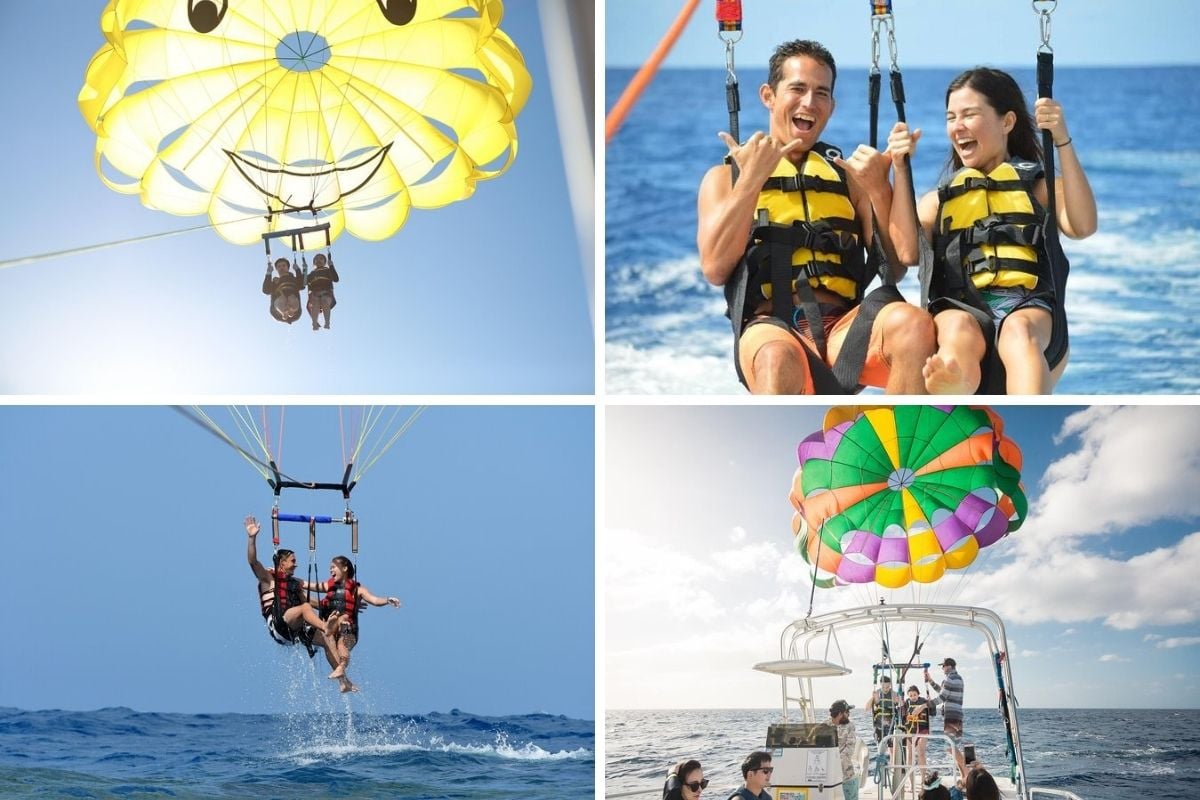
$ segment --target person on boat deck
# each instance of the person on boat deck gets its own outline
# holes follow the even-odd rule
[[[964,723],[963,710],[964,684],[963,680],[956,670],[956,661],[952,658],[945,658],[941,665],[944,672],[944,681],[940,685],[931,679],[928,669],[924,671],[924,682],[939,693],[932,704],[942,706],[943,731],[953,744],[953,754],[961,775],[965,776],[967,771],[962,750]]]
[[[903,700],[893,688],[891,676],[885,675],[880,678],[880,688],[873,690],[865,708],[870,712],[873,723],[875,741],[879,743],[884,737],[892,734],[896,715],[899,711]]]
[[[963,782],[965,797],[969,800],[1000,800],[1001,794],[993,776],[985,768],[979,767],[970,770]]]
[[[327,623],[327,640],[331,641],[337,659],[329,678],[340,681],[342,692],[358,691],[346,674],[351,651],[358,641],[358,615],[363,603],[378,606],[390,605],[399,609],[402,604],[398,597],[377,597],[364,586],[355,581],[355,566],[346,556],[336,556],[330,562],[330,580],[314,587],[325,593],[320,602],[322,611]]]
[[[291,263],[285,258],[281,257],[273,263],[277,275],[273,276],[269,267],[262,286],[262,292],[270,297],[270,313],[275,319],[290,324],[300,318],[300,290],[304,279],[291,271]]]
[[[770,753],[765,751],[754,751],[745,758],[741,766],[744,781],[743,786],[733,793],[727,800],[771,800],[771,794],[767,789],[771,782],[771,776],[773,772],[772,757]]]
[[[855,772],[853,755],[858,737],[854,727],[850,721],[849,712],[853,707],[844,700],[838,700],[831,705],[829,724],[836,727],[837,738],[842,776],[842,790],[845,800],[858,800],[859,789],[857,776]]]
[[[1037,98],[1032,119],[1019,86],[1007,72],[978,66],[955,77],[946,91],[946,130],[951,146],[946,170],[952,174],[943,187],[986,176],[999,181],[1019,180],[1026,188],[1010,190],[975,189],[940,204],[938,190],[923,196],[917,209],[920,223],[936,254],[951,232],[966,228],[981,231],[980,220],[1008,212],[1044,220],[1048,177],[1041,174],[1042,150],[1036,130],[1050,130],[1061,167],[1061,176],[1055,178],[1058,229],[1066,236],[1081,240],[1097,230],[1097,208],[1089,182],[1074,148],[1061,103],[1051,98]],[[1008,394],[1049,394],[1066,366],[1065,354],[1052,371],[1044,354],[1051,337],[1055,296],[1047,273],[1049,262],[1040,236],[1031,244],[998,244],[965,245],[963,264],[947,264],[944,255],[935,260],[933,287],[950,270],[964,271],[969,257],[972,264],[970,278],[997,327],[996,351],[1005,368]],[[972,394],[980,384],[985,342],[979,323],[967,312],[931,291],[929,307],[937,329],[937,351],[922,368],[926,389],[933,394]],[[904,265],[919,260],[911,206],[899,204],[890,217],[892,240]],[[913,154],[922,131],[897,122],[888,140],[892,159]],[[896,175],[896,193],[907,193],[910,175],[901,170]]]
[[[912,735],[927,735],[930,731],[929,717],[930,713],[930,703],[920,696],[920,692],[917,686],[911,684],[907,690],[907,696],[903,704],[902,711],[903,728],[906,733]],[[914,762],[919,765],[922,783],[925,783],[926,748],[928,739],[917,738],[909,750],[910,756],[910,764]]]
[[[699,761],[695,759],[689,759],[680,762],[670,770],[663,792],[663,800],[695,800],[700,797],[702,792],[709,785],[709,781],[704,778],[703,769]]]
[[[952,794],[950,790],[944,785],[943,781],[938,772],[935,770],[930,772],[928,776],[922,779],[923,788],[921,800],[951,800]]]
[[[322,648],[331,667],[337,665],[337,659],[325,635],[327,625],[305,598],[306,582],[295,578],[296,558],[293,551],[281,548],[273,555],[273,569],[267,570],[258,559],[256,538],[262,528],[253,516],[246,516],[244,524],[248,539],[247,560],[257,580],[261,610],[270,637],[280,645],[289,646],[299,641],[311,650],[312,644]]]
[[[324,314],[324,328],[329,330],[331,309],[337,304],[332,284],[338,282],[339,277],[331,260],[327,260],[326,254],[317,253],[313,258],[313,269],[308,275],[306,281],[308,292],[306,308],[311,318],[313,330],[319,330],[319,316]]]
[[[834,111],[835,60],[826,48],[814,41],[798,40],[781,44],[770,58],[768,82],[760,87],[759,96],[769,115],[769,132],[755,132],[743,144],[720,132],[739,173],[735,184],[729,164],[715,166],[706,173],[699,188],[697,242],[703,276],[712,284],[723,287],[731,281],[747,249],[758,210],[766,207],[770,221],[785,224],[794,219],[824,225],[841,224],[839,250],[798,248],[793,255],[793,282],[808,273],[827,342],[826,363],[832,364],[842,350],[850,325],[858,314],[862,287],[847,265],[858,260],[873,236],[878,235],[897,279],[904,273],[887,235],[893,194],[887,176],[891,156],[861,144],[847,160],[817,141]],[[799,295],[792,294],[793,318],[789,324],[773,316],[769,282],[752,275],[746,300],[749,317],[741,331],[736,356],[748,389],[754,394],[811,394],[815,391],[805,350],[819,356]],[[862,384],[884,387],[888,393],[923,394],[926,387],[920,371],[935,348],[933,321],[924,310],[900,301],[881,307],[871,326],[866,360],[859,379]],[[770,177],[825,176],[835,188],[786,192],[766,186]],[[820,200],[829,213],[821,219],[806,219],[809,206]],[[872,207],[882,229],[872,229]]]

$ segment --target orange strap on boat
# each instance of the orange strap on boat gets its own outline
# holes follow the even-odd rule
[[[687,0],[679,14],[643,66],[639,69],[606,117],[605,128],[605,136],[606,144],[612,138],[622,125],[625,118],[653,78],[661,64],[683,31],[699,3],[699,0]]]

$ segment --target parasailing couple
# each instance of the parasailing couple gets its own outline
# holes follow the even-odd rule
[[[257,557],[257,536],[261,528],[254,516],[246,516],[244,523],[248,537],[247,560],[257,580],[261,609],[269,635],[280,645],[288,646],[301,642],[314,656],[316,647],[322,648],[332,671],[328,677],[338,681],[341,693],[357,692],[358,688],[346,674],[351,651],[358,641],[358,615],[363,604],[400,607],[402,603],[397,597],[378,597],[355,580],[355,566],[346,556],[336,556],[330,562],[330,580],[320,583],[300,580],[294,576],[297,563],[294,551],[281,548],[273,555],[273,569],[266,569]],[[307,592],[320,593],[320,602],[309,602]]]

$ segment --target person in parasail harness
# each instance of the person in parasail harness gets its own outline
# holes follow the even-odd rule
[[[325,254],[319,253],[313,257],[313,268],[306,278],[308,293],[306,308],[311,318],[313,330],[319,330],[319,315],[324,314],[324,328],[329,330],[331,312],[336,303],[332,284],[338,282],[339,277],[332,261],[327,259]]]
[[[981,385],[981,364],[988,344],[983,325],[990,319],[997,355],[1004,367],[1007,393],[1043,394],[1051,391],[1066,365],[1065,338],[1059,352],[1048,352],[1055,325],[1066,326],[1053,278],[1056,267],[1065,278],[1065,259],[1055,237],[1046,236],[1047,177],[1043,173],[1038,129],[1050,131],[1061,165],[1061,175],[1055,178],[1058,230],[1072,239],[1083,239],[1097,230],[1097,211],[1093,193],[1073,145],[1061,104],[1052,98],[1038,98],[1031,118],[1021,89],[1009,73],[979,66],[954,77],[946,92],[946,132],[951,144],[946,177],[919,201],[917,213],[935,255],[928,302],[937,330],[938,349],[922,370],[927,390],[934,394],[972,394]],[[912,208],[897,207],[892,219],[895,248],[905,264],[917,262],[916,228],[911,219]],[[899,122],[888,139],[892,158],[913,154],[921,133]],[[898,174],[896,190],[907,189],[908,175]]]
[[[813,41],[799,40],[781,44],[770,58],[768,79],[758,94],[769,115],[769,132],[755,132],[743,144],[722,132],[731,163],[710,168],[699,188],[697,245],[703,274],[710,283],[724,287],[737,342],[735,356],[739,376],[754,394],[807,394],[838,389],[818,389],[813,374],[827,373],[844,349],[859,351],[858,383],[883,387],[890,393],[924,394],[921,368],[935,347],[931,316],[894,294],[886,303],[866,309],[862,296],[875,271],[864,250],[878,234],[891,266],[890,278],[898,279],[905,271],[892,250],[889,235],[892,193],[888,178],[891,156],[861,144],[849,158],[818,139],[834,111],[835,60],[826,48]],[[849,337],[852,324],[861,313],[868,327]],[[774,256],[767,267],[754,254],[768,251]],[[872,208],[881,228],[872,227]]]
[[[277,275],[273,276],[269,267],[263,282],[262,292],[271,297],[269,309],[272,317],[279,321],[291,324],[300,318],[300,289],[304,283],[304,277],[291,272],[291,263],[285,258],[279,258],[273,263]]]
[[[330,563],[330,579],[318,587],[324,594],[320,601],[321,617],[327,621],[327,639],[330,643],[337,660],[330,663],[335,668],[328,678],[340,681],[341,692],[359,691],[346,674],[351,651],[358,641],[358,615],[364,603],[376,606],[390,605],[397,608],[402,606],[400,599],[395,597],[378,597],[356,581],[354,564],[345,556],[335,556]]]
[[[268,570],[258,559],[256,537],[262,528],[253,516],[247,516],[244,522],[248,540],[247,560],[257,579],[261,611],[270,637],[278,644],[286,646],[301,643],[309,650],[310,656],[315,654],[314,646],[323,648],[328,662],[333,666],[337,666],[337,660],[325,636],[326,624],[319,616],[316,609],[306,600],[307,582],[295,578],[296,558],[293,551],[281,548],[273,555],[273,569]]]

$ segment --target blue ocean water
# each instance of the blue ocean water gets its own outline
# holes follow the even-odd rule
[[[1026,772],[1030,786],[1068,790],[1085,800],[1125,800],[1132,797],[1179,800],[1193,800],[1200,795],[1200,710],[1020,709],[1019,721]],[[605,792],[607,798],[647,789],[642,798],[659,798],[667,766],[687,757],[699,758],[712,785],[706,796],[725,798],[741,781],[739,766],[746,754],[763,746],[768,723],[779,720],[779,711],[751,710],[617,711],[606,711]],[[967,709],[965,715],[966,739],[976,745],[978,759],[997,774],[1005,773],[1004,727],[996,709]],[[850,712],[859,736],[871,742],[870,720],[860,708]],[[867,779],[861,798],[877,797],[877,787]]]
[[[108,708],[90,712],[36,711],[0,707],[0,798],[275,798],[554,798],[594,794],[594,723],[545,714],[487,717],[457,711],[411,716],[328,714],[253,715],[243,714],[169,714],[136,712],[126,708]]]
[[[1200,67],[1112,68],[1058,68],[1055,74],[1055,95],[1063,104],[1074,143],[1097,198],[1100,231],[1085,241],[1063,240],[1072,267],[1066,303],[1071,335],[1070,363],[1055,392],[1062,394],[1192,394],[1200,391],[1200,206]],[[661,71],[606,149],[606,386],[614,394],[743,394],[732,369],[732,338],[721,292],[701,276],[696,250],[696,192],[703,174],[727,152],[715,134],[728,128],[723,69]],[[925,132],[914,161],[915,184],[922,194],[935,186],[948,150],[944,126],[943,91],[958,70],[905,69],[908,121]],[[866,70],[838,70],[838,107],[822,138],[849,151],[867,140]],[[766,124],[756,93],[766,69],[739,68],[742,98],[741,131],[743,139]],[[610,108],[633,74],[629,69],[608,69],[606,75],[606,107]],[[885,85],[880,116],[880,141],[884,142],[895,116]],[[1031,102],[1036,87],[1032,70],[1012,70]],[[920,297],[913,269],[900,287],[910,300]]]

